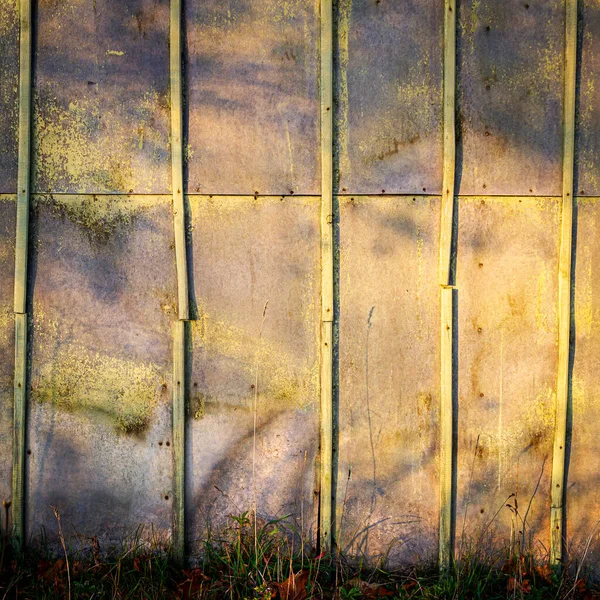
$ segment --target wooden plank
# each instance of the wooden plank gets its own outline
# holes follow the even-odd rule
[[[173,205],[175,238],[175,249],[177,270],[179,318],[185,320],[189,319],[189,303],[187,263],[185,208],[183,180],[183,126],[182,113],[182,11],[181,0],[171,0],[170,7],[170,76],[171,98],[171,144]]]
[[[173,544],[174,558],[179,564],[183,564],[185,553],[185,399],[186,395],[185,374],[185,321],[177,320],[174,324],[173,351],[173,404],[172,408],[174,477],[173,482]]]
[[[453,558],[452,521],[453,476],[453,371],[452,320],[454,291],[451,286],[452,282],[451,263],[452,259],[456,148],[455,118],[456,100],[456,0],[444,0],[444,53],[443,76],[443,117],[444,131],[443,154],[443,174],[441,208],[439,263],[439,282],[441,286],[441,344],[440,353],[440,492],[439,551],[439,565],[441,569],[448,569]]]
[[[27,277],[27,266],[29,213],[30,167],[31,123],[31,0],[20,0],[20,62],[19,85],[19,111],[17,195],[17,216],[15,262],[14,297],[14,313],[26,313]]]
[[[565,37],[565,69],[563,163],[561,233],[558,282],[558,317],[559,321],[557,386],[554,447],[553,453],[551,504],[551,544],[550,550],[551,562],[556,564],[562,561],[564,544],[563,531],[565,491],[565,467],[570,374],[569,370],[571,310],[571,287],[573,220],[573,199],[576,91],[577,49],[577,16],[578,4],[577,0],[566,0]]]
[[[440,510],[439,537],[439,560],[440,568],[448,568],[451,564],[453,552],[452,545],[452,508],[453,486],[453,310],[454,288],[445,285],[441,290],[441,366],[440,389]]]
[[[320,217],[321,245],[321,349],[320,410],[321,459],[320,492],[320,537],[322,549],[327,550],[331,547],[332,500],[332,426],[333,376],[332,333],[334,308],[333,287],[333,151],[332,139],[333,135],[333,19],[332,0],[322,0],[320,18],[320,139],[321,161],[321,213]]]
[[[444,132],[443,155],[443,173],[441,211],[440,248],[440,285],[451,285],[451,261],[455,181],[455,164],[456,150],[455,117],[456,79],[456,5],[455,0],[445,0],[444,31],[443,99],[443,114]]]
[[[27,326],[27,274],[29,222],[31,121],[31,102],[32,24],[31,0],[21,0],[19,5],[20,13],[20,62],[19,85],[19,112],[16,237],[14,287],[15,335],[15,359],[14,382],[12,501],[12,514],[15,542],[21,550],[24,542],[24,485],[26,420]]]
[[[12,515],[15,543],[22,549],[24,538],[24,481],[25,459],[26,429],[26,387],[27,365],[27,314],[20,313],[15,315],[15,356],[14,389],[13,438],[12,496]]]

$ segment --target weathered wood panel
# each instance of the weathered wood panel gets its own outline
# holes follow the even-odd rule
[[[0,155],[0,193],[15,193],[17,184],[17,153],[18,101],[19,47],[19,22],[18,0],[0,0],[0,116],[0,147],[2,151]]]
[[[176,313],[176,296],[170,199],[89,196],[37,197],[34,224],[36,244],[30,274],[34,282],[31,397],[29,417],[27,533],[35,539],[43,525],[51,533],[54,523],[51,505],[59,508],[65,524],[72,524],[81,535],[118,539],[142,523],[156,526],[159,535],[169,531],[171,523],[172,460],[170,411],[171,391],[171,325]]]
[[[339,440],[336,506],[338,537],[342,551],[376,558],[388,552],[393,563],[432,559],[437,551],[438,521],[439,320],[438,247],[439,199],[429,197],[373,198],[345,198],[340,204]]]
[[[190,400],[187,436],[187,519],[189,540],[203,540],[209,525],[219,528],[228,515],[254,509],[253,469],[255,478],[257,513],[261,519],[291,514],[298,526],[316,533],[315,461],[318,448],[319,348],[319,206],[318,198],[221,198],[195,197],[191,200],[196,315],[192,324]]]
[[[225,3],[218,0],[192,0],[185,3],[187,26],[187,65],[189,130],[188,137],[188,192],[223,194],[319,194],[318,126],[318,1],[292,0],[287,2],[267,0],[235,0]]]
[[[435,0],[407,0],[400,2],[377,2],[370,0],[343,0],[338,3],[336,18],[336,89],[334,111],[339,177],[338,192],[359,194],[440,193],[442,165],[442,37],[443,4]]]
[[[168,0],[67,0],[60,2],[38,2],[36,50],[34,62],[33,192],[101,193],[106,192],[165,193],[170,192],[169,133],[169,5]]]
[[[459,33],[458,102],[460,133],[459,193],[471,195],[561,195],[563,64],[564,35],[564,2],[560,0],[502,0],[464,0],[459,8]]]
[[[463,537],[477,549],[502,546],[509,542],[513,523],[517,540],[523,530],[520,519],[526,519],[525,538],[529,549],[539,552],[548,547],[549,523],[549,481],[551,470],[557,361],[557,306],[558,235],[560,216],[560,200],[547,198],[460,198],[459,203],[459,228],[457,277],[458,295],[458,463],[457,538],[459,548]],[[520,517],[516,517],[505,505],[515,503],[515,493]]]
[[[16,196],[0,196],[0,358],[0,502],[11,498],[12,449],[13,443],[13,380],[14,358],[14,336],[13,291],[15,235]]]

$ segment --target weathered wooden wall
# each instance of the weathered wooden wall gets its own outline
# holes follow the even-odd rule
[[[338,0],[333,7],[333,107],[324,107],[320,95],[320,0],[186,0],[183,10],[186,229],[191,316],[186,332],[185,522],[190,551],[211,526],[255,505],[264,518],[289,514],[316,539],[319,501],[319,406],[321,395],[322,178],[320,113],[333,109],[334,270],[333,475],[334,540],[345,552],[376,558],[388,552],[394,562],[430,559],[438,553],[441,421],[439,268],[444,119],[444,0]],[[173,477],[173,325],[178,315],[171,180],[169,0],[40,0],[34,3],[32,146],[27,318],[29,322],[25,491],[25,538],[35,544],[43,526],[51,537],[54,527],[51,505],[81,534],[115,540],[142,522],[154,525],[161,536],[170,536],[177,485]],[[512,493],[528,512],[526,536],[540,552],[550,547],[550,494],[558,363],[558,283],[563,185],[565,9],[571,0],[460,0],[456,8],[456,141],[454,235],[454,487],[456,540],[509,541],[515,516],[503,506]],[[600,2],[579,0],[572,333],[567,462],[566,541],[575,548],[585,540],[600,517],[600,462],[597,457],[600,335],[600,275],[596,274],[600,196]],[[19,100],[19,0],[0,1],[0,497],[10,499],[13,448],[14,282]],[[595,533],[590,556],[594,565],[600,562],[600,538]]]

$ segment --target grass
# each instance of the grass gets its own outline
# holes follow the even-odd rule
[[[184,569],[175,565],[169,546],[151,531],[137,530],[117,548],[102,550],[94,537],[77,551],[70,551],[65,542],[57,511],[59,559],[48,550],[20,555],[14,552],[9,536],[4,533],[0,555],[0,599],[132,599],[258,599],[262,600],[357,599],[361,598],[483,600],[527,598],[532,600],[546,598],[584,600],[600,599],[600,592],[586,582],[582,568],[553,569],[544,561],[506,548],[483,554],[477,539],[473,545],[461,543],[461,559],[442,575],[433,565],[391,570],[382,565],[369,565],[346,557],[308,552],[291,519],[286,518],[255,524],[254,515],[248,512],[230,517],[229,525],[217,536],[209,531],[193,567]]]

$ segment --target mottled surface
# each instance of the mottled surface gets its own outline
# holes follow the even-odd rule
[[[71,524],[81,534],[115,538],[143,523],[156,526],[161,533],[171,529],[171,345],[175,298],[175,284],[171,209],[168,199],[142,198],[70,197],[40,197],[33,217],[35,248],[29,276],[34,283],[32,300],[32,367],[27,466],[27,534],[36,538],[42,525],[51,533],[54,527],[51,505],[60,509],[65,530],[72,533]]]
[[[567,525],[566,534],[569,543],[574,542],[574,549],[579,557],[590,534],[592,541],[588,558],[590,564],[597,568],[600,564],[600,542],[597,529],[597,522],[600,517],[600,470],[598,460],[598,425],[600,421],[600,280],[598,268],[600,257],[600,200],[580,200],[578,202],[578,211],[574,308],[574,332],[575,345],[572,386],[572,441],[570,451],[568,475]]]
[[[319,200],[304,198],[194,198],[192,202],[193,272],[198,315],[191,328],[191,392],[187,439],[188,526],[191,541],[204,538],[208,519],[217,528],[227,516],[253,508],[255,481],[257,509],[260,518],[279,517],[290,513],[303,530],[316,529],[313,496],[315,481],[315,459],[318,446],[318,330],[320,277],[319,268]]]
[[[459,8],[458,103],[459,146],[458,151],[458,181],[460,194],[530,195],[557,195],[561,194],[563,73],[564,67],[564,2],[560,0],[502,0],[464,0]]]
[[[40,0],[37,8],[33,128],[33,190],[39,192],[99,193],[104,192],[168,193],[170,189],[169,45],[169,0],[68,0],[62,1]]]
[[[18,7],[17,0],[0,0],[0,143],[0,188],[0,193],[16,193],[17,179],[17,157],[18,99],[19,47]]]
[[[600,168],[600,88],[598,84],[600,76],[600,2],[596,0],[584,0],[580,3],[581,25],[580,43],[581,47],[580,53],[581,59],[580,68],[579,99],[579,106],[577,128],[577,185],[580,195],[600,195],[600,179],[598,175]]]
[[[13,386],[14,352],[13,282],[14,272],[14,250],[16,205],[15,197],[0,196],[0,501],[7,500],[11,497],[12,449]]]
[[[376,2],[372,0],[341,0],[336,15],[337,42],[335,68],[335,90],[336,150],[339,173],[338,191],[362,194],[440,192],[442,163],[442,83],[442,28],[443,4],[435,0],[404,0],[400,2]]]
[[[549,480],[551,471],[557,362],[557,296],[559,201],[552,199],[510,198],[460,199],[457,281],[458,293],[458,469],[457,536],[459,548],[462,536],[472,543],[493,538],[496,545],[508,544],[512,524],[516,524],[515,536],[524,531],[519,518],[526,519],[525,537],[528,549],[543,553],[543,547],[548,548],[549,526]],[[516,517],[504,504],[516,501],[510,494],[515,494],[520,517]]]
[[[189,104],[188,167],[189,173],[188,192],[236,194],[287,194],[292,190],[298,194],[315,194],[320,190],[319,169],[318,122],[319,111],[317,77],[318,51],[318,2],[314,0],[191,0],[186,3]]]
[[[389,551],[393,563],[430,559],[437,547],[438,506],[439,316],[439,293],[437,281],[439,202],[434,198],[351,198],[341,202],[340,211],[340,278],[339,453],[337,499],[338,536],[344,551],[376,558]]]

